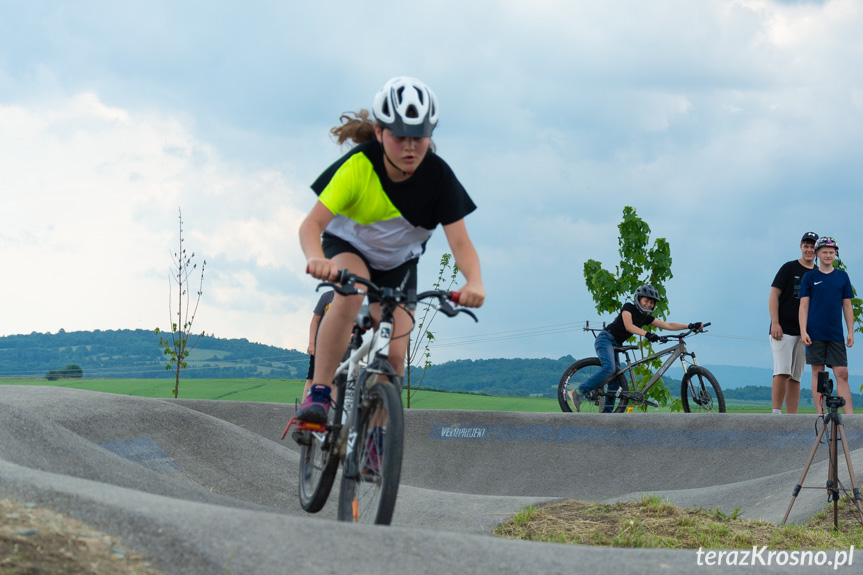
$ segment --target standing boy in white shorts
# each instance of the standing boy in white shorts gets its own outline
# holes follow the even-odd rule
[[[774,367],[772,383],[772,401],[773,413],[781,413],[784,400],[788,414],[797,414],[800,394],[800,384],[805,364],[805,346],[801,343],[799,319],[799,294],[801,281],[804,274],[814,268],[815,251],[814,246],[819,236],[813,232],[806,232],[800,242],[801,257],[784,264],[777,273],[772,283],[769,298],[769,311],[771,320],[770,333],[770,340],[774,361]]]

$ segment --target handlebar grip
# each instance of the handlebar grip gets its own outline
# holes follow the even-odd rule
[[[458,304],[460,298],[461,292],[457,291],[453,291],[449,292],[449,298],[453,303]]]

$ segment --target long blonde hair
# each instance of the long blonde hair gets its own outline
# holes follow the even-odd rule
[[[362,109],[358,112],[345,112],[339,117],[340,125],[331,128],[330,132],[338,144],[343,144],[350,140],[355,144],[361,144],[376,139],[375,130],[375,122],[370,117],[369,110]]]

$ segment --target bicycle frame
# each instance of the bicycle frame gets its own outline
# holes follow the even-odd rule
[[[680,359],[684,374],[689,370],[685,357],[691,358],[692,365],[698,365],[694,352],[688,352],[684,339],[680,338],[679,342],[672,347],[662,350],[642,359],[632,362],[629,353],[633,346],[626,346],[615,350],[615,353],[623,353],[626,358],[626,366],[618,370],[607,381],[612,381],[622,375],[626,374],[632,384],[633,391],[644,394],[665,374],[674,362]],[[643,388],[639,390],[635,383],[634,367],[648,363],[665,355],[670,355],[648,381]]]
[[[367,370],[381,359],[383,368],[377,368],[374,372],[397,377],[388,362],[389,349],[392,332],[392,310],[383,310],[383,316],[377,327],[367,331],[362,326],[368,318],[368,306],[364,304],[354,328],[354,337],[362,337],[362,343],[336,368],[335,376],[345,374],[345,381],[341,427],[350,429],[348,433],[338,433],[337,453],[344,458],[344,472],[350,476],[356,473],[355,467],[356,463],[355,458],[351,457],[355,449],[357,432],[352,427],[357,418],[358,404],[356,400],[357,386],[363,365]],[[362,336],[365,331],[366,337]]]

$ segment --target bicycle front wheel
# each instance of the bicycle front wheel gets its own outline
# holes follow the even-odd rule
[[[558,401],[563,412],[571,412],[578,411],[584,413],[612,412],[619,413],[626,411],[629,401],[628,397],[619,397],[619,398],[600,396],[590,399],[584,397],[578,390],[579,386],[585,382],[596,373],[601,370],[601,363],[598,357],[589,357],[577,361],[568,368],[561,377],[558,386]],[[605,384],[596,391],[612,395],[616,393],[618,389],[622,392],[626,392],[630,389],[628,383],[622,374],[612,382]],[[578,409],[574,408],[576,403],[579,403]]]
[[[305,431],[302,439],[299,470],[299,499],[302,507],[306,512],[313,513],[320,511],[325,504],[331,491],[338,467],[339,461],[335,448],[338,438],[338,431],[340,426],[336,426],[336,422],[340,422],[343,409],[343,397],[345,376],[341,375],[334,383],[339,395],[336,408],[330,410],[326,430],[318,432],[312,431]]]
[[[388,525],[391,521],[395,506],[401,471],[404,429],[402,405],[397,377],[388,381],[383,379],[366,387],[371,381],[361,381],[358,389],[363,390],[358,413],[358,430],[353,445],[349,444],[346,458],[354,458],[353,472],[343,471],[339,500],[338,520],[359,523]],[[378,374],[364,374],[365,378],[379,378]]]
[[[723,393],[714,375],[705,368],[698,366],[691,366],[684,377],[681,386],[681,397],[683,410],[688,413],[693,412],[697,413],[712,412],[726,413],[726,409]]]

